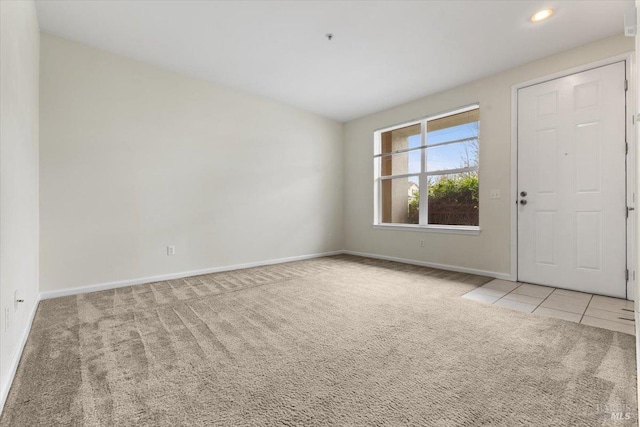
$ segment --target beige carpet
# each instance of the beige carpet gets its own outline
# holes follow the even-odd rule
[[[487,278],[348,256],[338,256],[42,301],[0,423],[4,426],[70,425],[105,426],[147,425],[151,426],[367,425],[473,426],[632,425],[637,419],[635,345],[633,336],[460,299],[460,295],[485,282]],[[631,421],[611,421],[612,412],[631,413]]]

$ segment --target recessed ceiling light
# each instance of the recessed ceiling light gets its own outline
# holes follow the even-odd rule
[[[538,22],[544,20],[548,18],[553,15],[553,10],[551,9],[544,9],[532,15],[531,20],[533,22]]]

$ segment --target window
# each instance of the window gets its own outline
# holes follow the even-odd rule
[[[375,225],[420,227],[434,229],[478,230],[479,220],[479,105],[474,105],[445,114],[412,122],[375,132],[374,166],[376,183],[375,188],[376,212]]]

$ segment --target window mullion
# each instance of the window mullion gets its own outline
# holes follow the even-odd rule
[[[406,174],[390,175],[380,177],[381,180],[385,180],[401,178],[408,178],[421,175],[419,174],[421,173],[410,173]]]
[[[438,170],[430,172],[425,173],[429,176],[435,176],[446,175],[463,173],[468,172],[478,171],[480,167],[476,166],[471,167],[454,169],[450,169]]]
[[[420,197],[419,208],[419,225],[428,225],[428,203],[427,199],[428,195],[428,178],[426,174],[427,168],[427,147],[426,149],[427,141],[427,121],[423,120],[421,123],[421,144],[422,146],[421,165],[419,181],[419,193]]]

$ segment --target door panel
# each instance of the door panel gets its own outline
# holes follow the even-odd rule
[[[625,189],[626,171],[625,136],[625,62],[613,64],[521,89],[518,96],[518,280],[594,293],[623,297],[626,293],[626,214]]]

